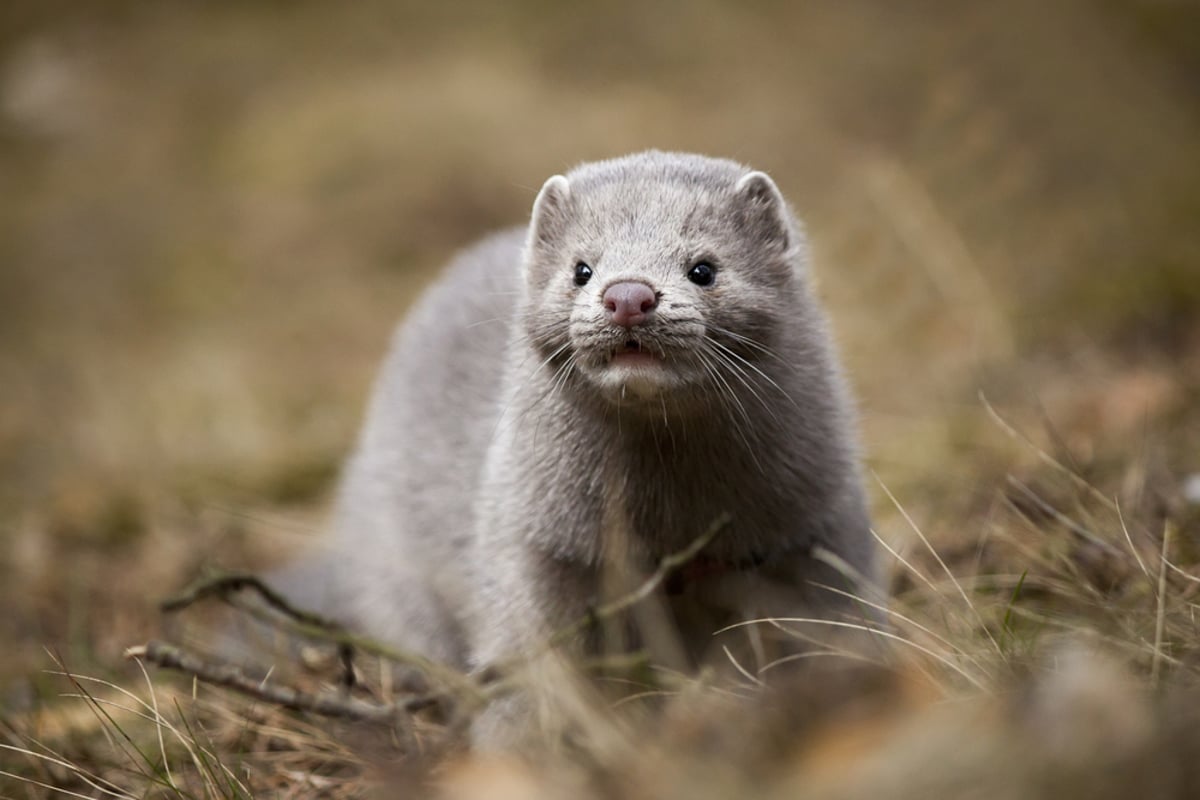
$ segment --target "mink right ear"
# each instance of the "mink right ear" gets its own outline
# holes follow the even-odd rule
[[[545,182],[534,203],[531,217],[529,239],[530,245],[545,244],[559,237],[568,217],[570,197],[570,186],[567,178],[562,175],[554,175]]]

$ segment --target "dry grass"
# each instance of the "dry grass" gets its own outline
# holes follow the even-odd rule
[[[45,785],[86,796],[372,796],[378,786],[439,787],[449,796],[961,796],[1177,796],[1193,775],[1199,508],[1180,491],[1200,453],[1200,127],[1194,95],[1196,13],[1186,4],[1079,2],[999,6],[619,4],[571,9],[529,3],[410,8],[370,1],[334,12],[322,4],[169,7],[12,3],[0,12],[0,394],[0,603],[0,773],[0,796],[55,796]],[[386,734],[284,713],[123,662],[123,649],[161,631],[155,605],[209,563],[260,568],[311,543],[390,324],[452,249],[524,215],[542,178],[575,162],[651,146],[697,150],[740,158],[771,171],[810,225],[819,277],[861,398],[879,538],[896,553],[888,617],[897,640],[881,662],[850,671],[809,663],[771,700],[733,699],[687,687],[649,734],[635,724],[613,748],[538,766],[462,759],[434,720]]]

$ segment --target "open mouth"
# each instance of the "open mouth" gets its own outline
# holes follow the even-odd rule
[[[614,350],[610,362],[615,365],[620,364],[628,365],[657,363],[660,359],[648,349],[644,347],[636,339],[628,339]]]

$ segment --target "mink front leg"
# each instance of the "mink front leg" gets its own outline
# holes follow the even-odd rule
[[[537,741],[550,744],[572,727],[571,710],[583,686],[577,681],[574,662],[583,652],[588,630],[580,631],[573,640],[551,644],[555,634],[582,620],[586,620],[593,607],[597,582],[594,571],[583,565],[557,560],[522,545],[491,553],[479,566],[478,605],[472,636],[472,663],[476,670],[498,669],[498,681],[513,681],[513,687],[482,710],[472,725],[472,745],[482,750],[506,750]]]

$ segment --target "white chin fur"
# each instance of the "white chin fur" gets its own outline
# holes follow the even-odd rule
[[[610,364],[594,377],[606,395],[617,401],[626,400],[653,400],[669,389],[672,383],[670,373],[660,365],[633,364],[635,365]]]

